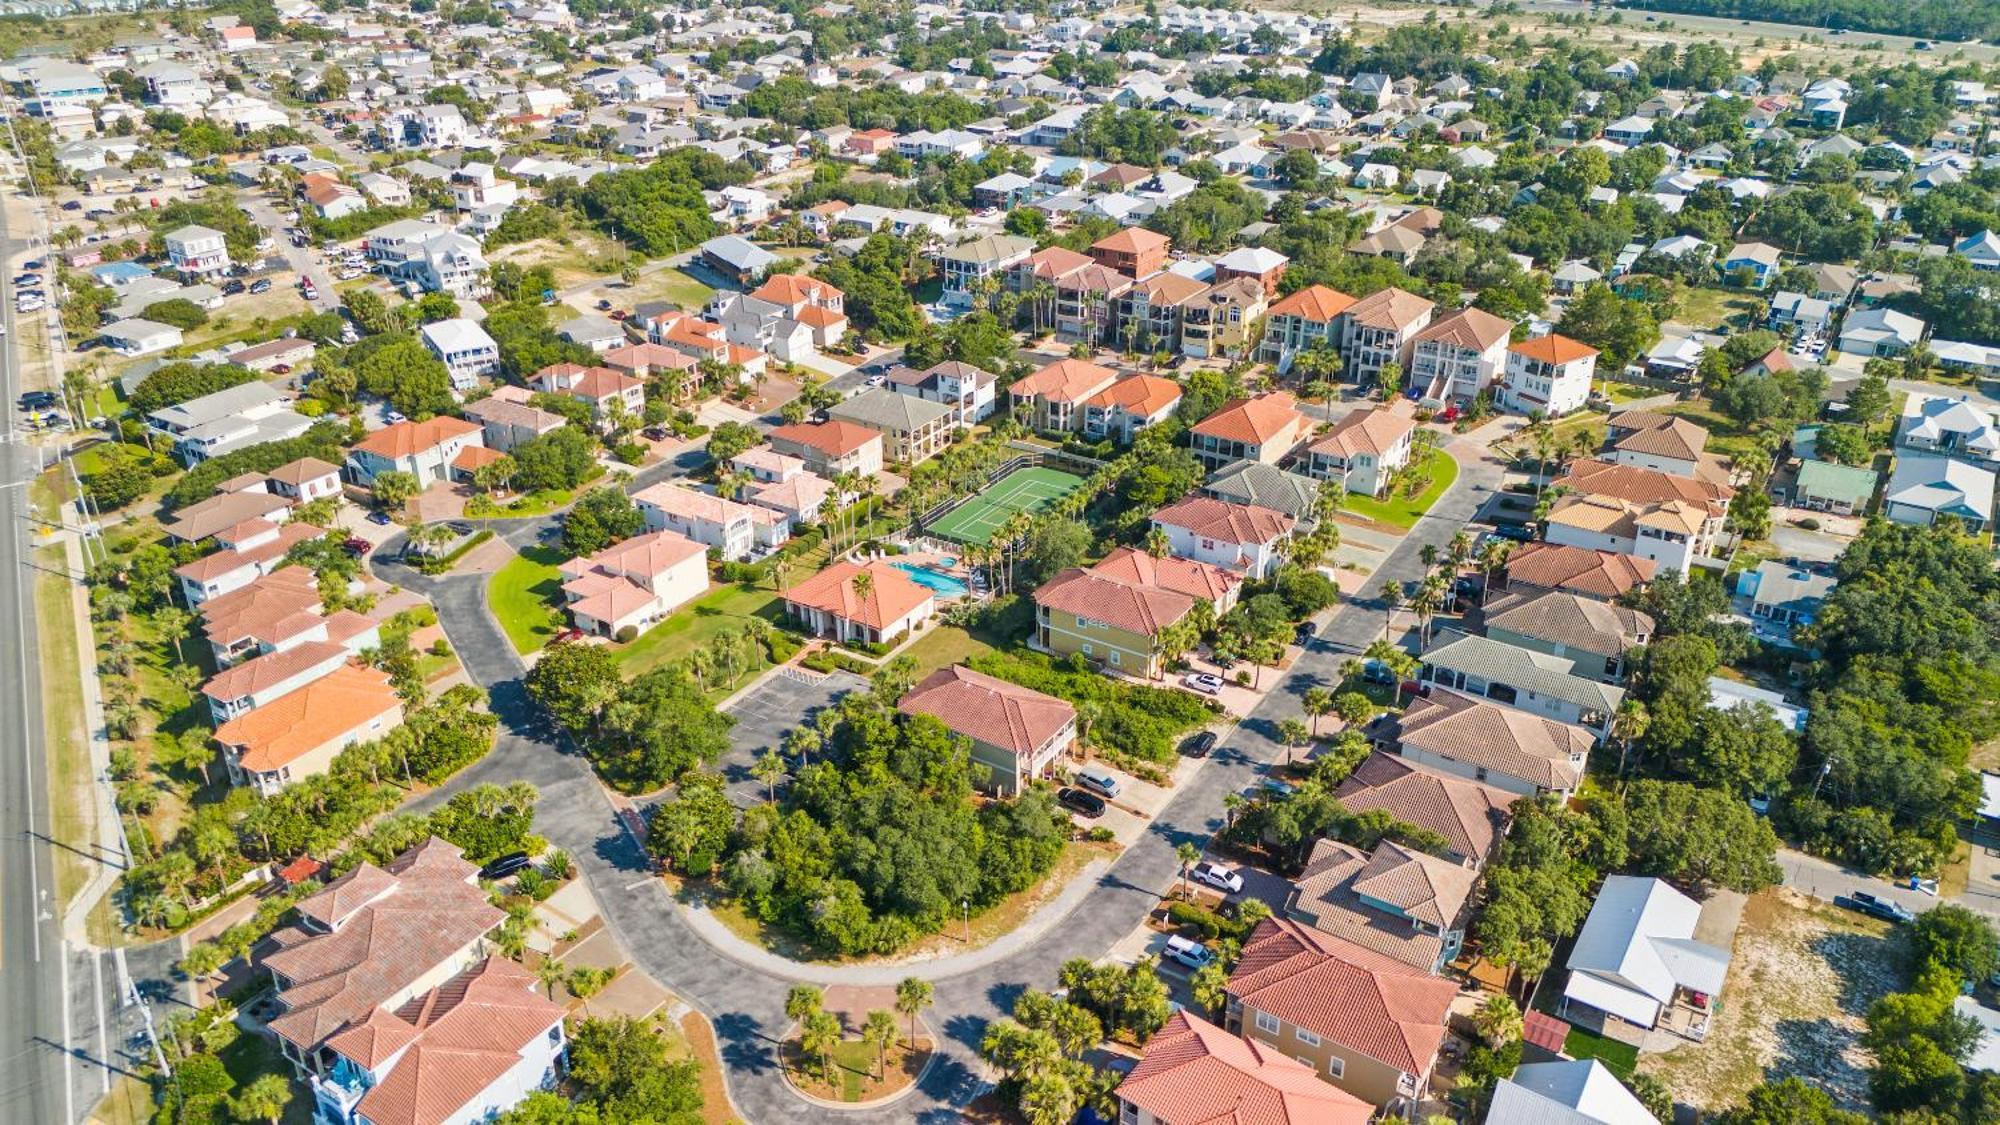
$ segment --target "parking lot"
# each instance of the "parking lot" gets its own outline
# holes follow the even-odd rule
[[[838,672],[823,677],[787,668],[769,676],[736,699],[725,711],[737,722],[729,734],[730,750],[715,764],[725,780],[730,801],[742,809],[765,802],[768,795],[765,785],[753,777],[751,769],[755,759],[767,751],[779,749],[788,731],[812,722],[817,714],[851,692],[868,690],[869,684],[859,676]]]

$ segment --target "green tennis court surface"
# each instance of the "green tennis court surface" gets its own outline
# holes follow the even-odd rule
[[[1018,512],[1037,512],[1084,485],[1084,479],[1068,473],[1040,467],[1018,469],[929,526],[929,533],[963,543],[983,545]]]

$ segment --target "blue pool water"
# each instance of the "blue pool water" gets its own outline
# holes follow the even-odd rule
[[[967,584],[955,576],[932,567],[897,561],[894,566],[908,574],[913,581],[941,595],[949,597],[965,597],[970,592]]]

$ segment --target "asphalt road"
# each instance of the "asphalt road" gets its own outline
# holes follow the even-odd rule
[[[294,246],[285,233],[289,226],[264,191],[256,189],[243,189],[238,192],[238,198],[243,208],[276,243],[279,251],[293,271],[301,278],[310,278],[315,286],[315,298],[308,303],[314,313],[333,311],[339,307],[332,273],[323,266],[315,264],[315,248]]]

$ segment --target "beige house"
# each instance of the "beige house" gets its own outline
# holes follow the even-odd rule
[[[1035,430],[1069,432],[1081,429],[1085,420],[1084,404],[1118,380],[1118,372],[1083,360],[1065,359],[1047,365],[1012,384],[1007,390],[1013,417]]]
[[[643,630],[706,592],[708,586],[707,549],[702,545],[668,530],[640,535],[613,545],[589,557],[569,560],[561,564],[565,605],[577,627],[587,633],[615,638],[623,629]]]
[[[1153,587],[1126,584],[1086,569],[1065,570],[1032,593],[1037,607],[1035,643],[1040,649],[1063,656],[1079,654],[1094,662],[1137,676],[1156,679],[1165,671],[1161,634],[1190,615],[1197,599],[1185,593]]]
[[[909,465],[920,464],[950,445],[957,431],[955,408],[945,404],[878,388],[865,391],[830,408],[829,419],[866,427],[882,435],[885,456],[891,461]]]
[[[1028,782],[1042,775],[1076,744],[1076,709],[1066,701],[959,665],[940,669],[912,688],[899,702],[899,710],[906,715],[929,715],[972,742],[972,761],[988,770],[992,789],[1003,795],[1017,795]]]
[[[1256,329],[1267,308],[1267,297],[1263,285],[1254,278],[1239,277],[1217,283],[1188,301],[1181,308],[1181,352],[1193,358],[1236,357],[1245,355],[1256,336]]]
[[[884,465],[884,442],[881,433],[868,427],[850,422],[832,420],[827,422],[787,424],[772,430],[767,436],[771,448],[777,453],[798,458],[815,474],[830,479],[842,473],[853,472],[863,476],[879,475]]]
[[[327,772],[336,756],[349,746],[381,738],[401,724],[404,710],[385,672],[353,664],[220,725],[213,736],[221,746],[233,783],[251,786],[267,797],[293,782]]]
[[[870,643],[894,642],[928,621],[935,612],[935,598],[931,591],[913,581],[905,572],[880,559],[862,566],[846,561],[837,562],[783,593],[786,611],[815,635],[830,636],[837,640]]]
[[[1258,1040],[1241,1038],[1182,1009],[1147,1041],[1141,1059],[1116,1089],[1120,1125],[1210,1125],[1221,1122],[1260,1125],[1367,1125],[1376,1107],[1320,1080],[1309,1065]]]
[[[1314,479],[1339,481],[1348,492],[1380,498],[1387,491],[1394,474],[1408,464],[1412,454],[1416,424],[1413,414],[1401,398],[1392,404],[1354,411],[1342,419],[1326,435],[1308,447],[1305,457],[1304,474]]]
[[[1310,433],[1311,420],[1296,409],[1296,399],[1288,392],[1279,391],[1230,401],[1191,428],[1192,451],[1209,471],[1243,460],[1275,465],[1291,453]]]
[[[1458,990],[1457,984],[1287,919],[1272,917],[1257,923],[1227,984],[1227,1027],[1309,1065],[1321,1079],[1377,1106],[1425,1092],[1446,1033],[1446,1020]]]

